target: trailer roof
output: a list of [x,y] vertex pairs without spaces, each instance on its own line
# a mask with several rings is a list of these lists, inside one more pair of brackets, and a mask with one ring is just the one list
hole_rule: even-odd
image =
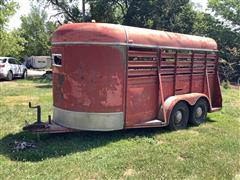
[[158,47],[178,49],[208,50],[213,51],[217,51],[217,45],[216,41],[210,38],[191,35],[154,30],[142,28],[132,27],[119,25],[115,24],[99,23],[77,23],[73,24],[66,24],[61,26],[57,29],[53,35],[52,42],[53,45],[58,45],[62,44],[66,45],[75,44],[88,44],[125,45],[133,46],[154,47]]

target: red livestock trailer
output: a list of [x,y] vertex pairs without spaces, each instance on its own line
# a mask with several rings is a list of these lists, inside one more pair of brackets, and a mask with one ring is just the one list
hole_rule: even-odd
[[174,130],[186,128],[187,124],[199,125],[205,121],[207,113],[219,110],[222,106],[222,100],[218,75],[218,64],[217,45],[215,41],[209,38],[161,31],[103,23],[79,23],[77,24],[67,24],[58,28],[54,34],[52,40],[53,80],[53,119],[49,118],[49,123],[41,123],[41,110],[38,105],[38,121],[32,125],[28,125],[23,129],[35,132],[46,132],[51,133],[83,130],[100,131],[108,131],[132,128],[161,127],[168,126]]

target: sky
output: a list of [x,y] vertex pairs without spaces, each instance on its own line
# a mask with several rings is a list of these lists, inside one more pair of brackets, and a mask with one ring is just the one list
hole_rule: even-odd
[[[10,20],[8,24],[8,30],[10,31],[21,26],[21,22],[20,17],[24,15],[27,15],[30,11],[31,5],[31,1],[29,0],[15,0],[19,5],[20,6],[15,15],[10,18]],[[208,0],[191,0],[195,5],[196,3],[196,8],[199,9],[205,10],[206,9]],[[48,15],[49,17],[57,12],[50,7],[47,10]],[[80,3],[80,7],[81,5],[83,3]]]
[[21,23],[20,17],[24,15],[27,15],[30,11],[30,4],[29,0],[15,0],[17,1],[14,1],[18,3],[20,7],[17,10],[14,16],[11,17],[9,22],[8,25],[8,29],[10,30],[14,30],[12,29],[20,27]]

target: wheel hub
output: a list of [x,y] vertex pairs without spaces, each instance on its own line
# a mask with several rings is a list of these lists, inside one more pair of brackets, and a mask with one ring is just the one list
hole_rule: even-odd
[[199,106],[196,110],[195,116],[196,118],[200,118],[202,116],[203,112],[202,108],[200,107]]
[[183,115],[181,111],[177,111],[175,115],[175,121],[176,123],[180,123],[183,117]]

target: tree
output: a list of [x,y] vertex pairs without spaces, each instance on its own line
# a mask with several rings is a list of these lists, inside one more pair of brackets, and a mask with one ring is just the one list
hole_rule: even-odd
[[3,30],[5,25],[6,25],[9,20],[10,17],[15,14],[16,10],[16,9],[18,5],[16,2],[9,0],[0,0],[0,29]]
[[[193,10],[192,6],[189,2],[189,0],[143,0],[139,1],[135,0],[86,0],[90,7],[90,10],[85,19],[89,22],[92,18],[98,22],[115,23],[133,26],[150,28],[155,29],[159,29],[178,32],[186,33],[190,33],[194,22],[195,11]],[[37,1],[45,4],[50,3],[53,5],[58,12],[56,15],[62,14],[64,17],[64,22],[83,22],[83,15],[81,10],[79,6],[81,0],[39,0]]]
[[[221,18],[214,21],[218,21],[218,24],[221,24],[221,28],[219,25],[217,28],[213,29],[213,32],[219,31],[216,36],[219,40],[219,44],[221,45],[221,51],[222,49],[221,57],[228,60],[229,62],[233,62],[234,61],[240,57],[240,27],[239,29],[240,21],[240,4],[239,0],[209,0],[209,6],[214,13],[219,16],[221,16]],[[227,23],[224,21],[227,20]]]
[[0,56],[10,56],[18,58],[20,58],[24,49],[23,44],[25,42],[24,38],[22,38],[19,31],[17,30],[15,30],[11,32],[7,32],[5,31],[1,33],[0,53]]
[[[234,27],[240,26],[240,1],[238,0],[209,0],[209,6],[213,11],[217,15],[221,16],[224,19],[230,22],[233,27]],[[238,28],[238,30],[240,30],[239,27]]]
[[223,22],[221,20],[217,19],[210,14],[198,12],[196,18],[196,19],[193,30],[193,34],[210,37],[216,40],[218,45],[220,60],[221,58],[220,69],[220,74],[222,79],[229,80],[236,80],[238,75],[237,69],[237,65],[239,60],[240,54],[240,45],[239,47],[240,38],[239,33],[233,30],[231,26],[225,26]]
[[[222,19],[218,20],[218,24],[222,24],[221,28],[217,27],[221,32],[217,33],[217,35],[221,41],[220,43],[223,48],[225,48],[225,50],[223,50],[222,56],[229,61],[232,62],[235,60],[240,58],[240,8],[240,4],[239,0],[210,0],[209,2],[209,6],[215,14],[221,16]],[[224,20],[228,20],[228,23],[225,23]]]
[[[63,18],[64,23],[71,22],[81,22],[86,19],[88,19],[88,16],[84,17],[83,16],[82,9],[81,11],[79,4],[80,6],[80,0],[35,0],[38,2],[43,5],[48,6],[50,3],[54,9],[58,11],[58,12],[55,16],[55,17],[60,16]],[[59,21],[57,22],[61,24],[61,22]]]
[[0,56],[9,56],[20,57],[22,52],[24,48],[22,45],[24,41],[23,37],[22,39],[19,32],[15,30],[11,32],[7,32],[5,29],[10,17],[16,12],[17,5],[18,4],[13,1],[7,0],[0,0],[0,44]]
[[123,18],[121,18],[125,15],[125,11],[126,7],[120,6],[118,1],[110,0],[89,0],[88,2],[90,5],[90,9],[91,19],[93,19],[99,22],[117,23],[122,24],[123,22]]
[[221,57],[225,59],[231,60],[233,57],[230,56],[230,52],[229,50],[234,48],[239,47],[239,42],[240,38],[237,33],[232,30],[231,27],[228,27],[224,26],[224,23],[218,20],[209,14],[199,12],[197,15],[196,19],[196,23],[194,25],[193,33],[197,35],[210,37],[216,40],[219,46],[220,52]]
[[22,16],[21,18],[22,22],[20,30],[22,31],[21,36],[26,40],[24,44],[25,49],[24,51],[24,55],[28,56],[35,55],[49,55],[50,53],[50,48],[51,44],[50,40],[52,32],[56,29],[56,25],[54,23],[50,22],[47,21],[47,15],[45,11],[41,10],[38,8],[33,6],[30,13],[26,16]]
[[187,4],[183,6],[181,10],[176,16],[175,18],[173,28],[169,30],[171,31],[180,33],[193,34],[194,34],[193,30],[195,23],[196,25],[197,12],[193,10],[193,6],[191,4]]
[[194,22],[195,12],[192,7],[188,0],[143,0],[139,1],[133,0],[87,0],[90,5],[90,10],[91,18],[96,20],[98,22],[118,23],[126,25],[156,29],[186,33],[190,33]]

